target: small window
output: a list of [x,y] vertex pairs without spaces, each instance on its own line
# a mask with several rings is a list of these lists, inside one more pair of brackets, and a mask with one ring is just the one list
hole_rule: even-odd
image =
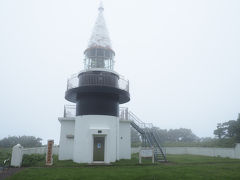
[[105,52],[105,56],[106,58],[110,58],[110,51],[106,50]]
[[70,139],[74,139],[74,135],[70,134],[69,134],[65,136],[67,137],[66,138]]

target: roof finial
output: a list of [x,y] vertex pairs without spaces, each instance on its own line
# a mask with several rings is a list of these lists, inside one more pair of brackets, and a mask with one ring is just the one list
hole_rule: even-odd
[[99,12],[103,12],[104,10],[103,6],[103,2],[101,0],[100,2],[99,9],[98,7]]

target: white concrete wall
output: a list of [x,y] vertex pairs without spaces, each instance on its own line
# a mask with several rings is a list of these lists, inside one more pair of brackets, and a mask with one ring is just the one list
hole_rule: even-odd
[[73,158],[73,154],[74,138],[68,138],[67,135],[74,135],[75,125],[75,118],[59,118],[59,120],[61,124],[60,143],[59,141],[59,160],[72,160]]
[[142,147],[132,147],[131,150],[131,154],[138,153],[140,152],[141,148]]
[[93,136],[96,135],[101,135],[97,133],[99,129],[103,132],[100,134],[105,136],[105,147],[104,162],[106,163],[115,162],[118,158],[119,133],[118,131],[119,129],[119,118],[113,116],[97,115],[86,115],[84,116],[77,116],[75,122],[74,146],[73,157],[73,161],[79,163],[92,163],[93,161]]
[[[30,155],[33,154],[46,154],[47,150],[47,147],[42,147],[28,148],[24,148],[19,144],[15,146],[14,145],[12,152],[11,162],[11,166],[18,167],[20,167],[22,163],[22,159],[24,154]],[[59,149],[59,147],[57,146],[53,146],[53,154],[58,155]]]
[[[188,154],[197,155],[214,156],[227,157],[231,158],[240,159],[240,144],[236,144],[236,147],[234,148],[217,148],[197,147],[165,147],[167,154]],[[46,147],[37,147],[35,148],[23,148],[22,150],[22,154],[45,154],[46,152]],[[132,147],[131,149],[131,153],[137,153],[140,151],[140,147]],[[59,146],[54,146],[53,149],[53,154],[58,155]]]
[[210,156],[214,157],[218,156],[223,157],[235,158],[239,159],[240,157],[236,155],[235,151],[238,151],[238,148],[216,148],[198,147],[166,147],[166,153],[169,154],[184,154],[199,155]]
[[[47,147],[38,147],[34,148],[23,148],[22,151],[23,154],[29,154],[27,155],[34,154],[45,154],[47,151]],[[53,153],[54,155],[58,155],[59,151],[59,147],[58,146],[54,146],[53,149]]]
[[130,159],[131,157],[131,142],[130,125],[130,121],[120,121],[119,124],[119,159]]
[[[237,159],[240,159],[240,144],[236,144],[235,148],[219,148],[201,147],[166,147],[163,149],[167,151],[165,152],[168,154],[184,154],[199,155],[217,157],[217,156],[221,157],[225,157]],[[139,147],[135,147],[131,149],[132,154],[133,153],[138,153],[140,149]]]

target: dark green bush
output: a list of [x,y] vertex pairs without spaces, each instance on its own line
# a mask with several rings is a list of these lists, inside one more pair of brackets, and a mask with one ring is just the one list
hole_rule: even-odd
[[9,148],[0,148],[0,164],[6,159],[11,159],[11,149]]
[[26,155],[27,154],[23,155],[22,166],[26,167],[30,167],[44,164],[46,155],[44,154],[36,154]]

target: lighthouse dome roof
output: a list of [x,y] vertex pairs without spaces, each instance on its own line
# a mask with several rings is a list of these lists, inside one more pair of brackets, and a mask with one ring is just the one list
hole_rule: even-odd
[[97,47],[109,48],[112,49],[111,40],[110,40],[108,31],[103,14],[104,9],[102,3],[100,3],[100,7],[98,8],[99,12],[98,16],[95,23],[88,45],[88,48]]

